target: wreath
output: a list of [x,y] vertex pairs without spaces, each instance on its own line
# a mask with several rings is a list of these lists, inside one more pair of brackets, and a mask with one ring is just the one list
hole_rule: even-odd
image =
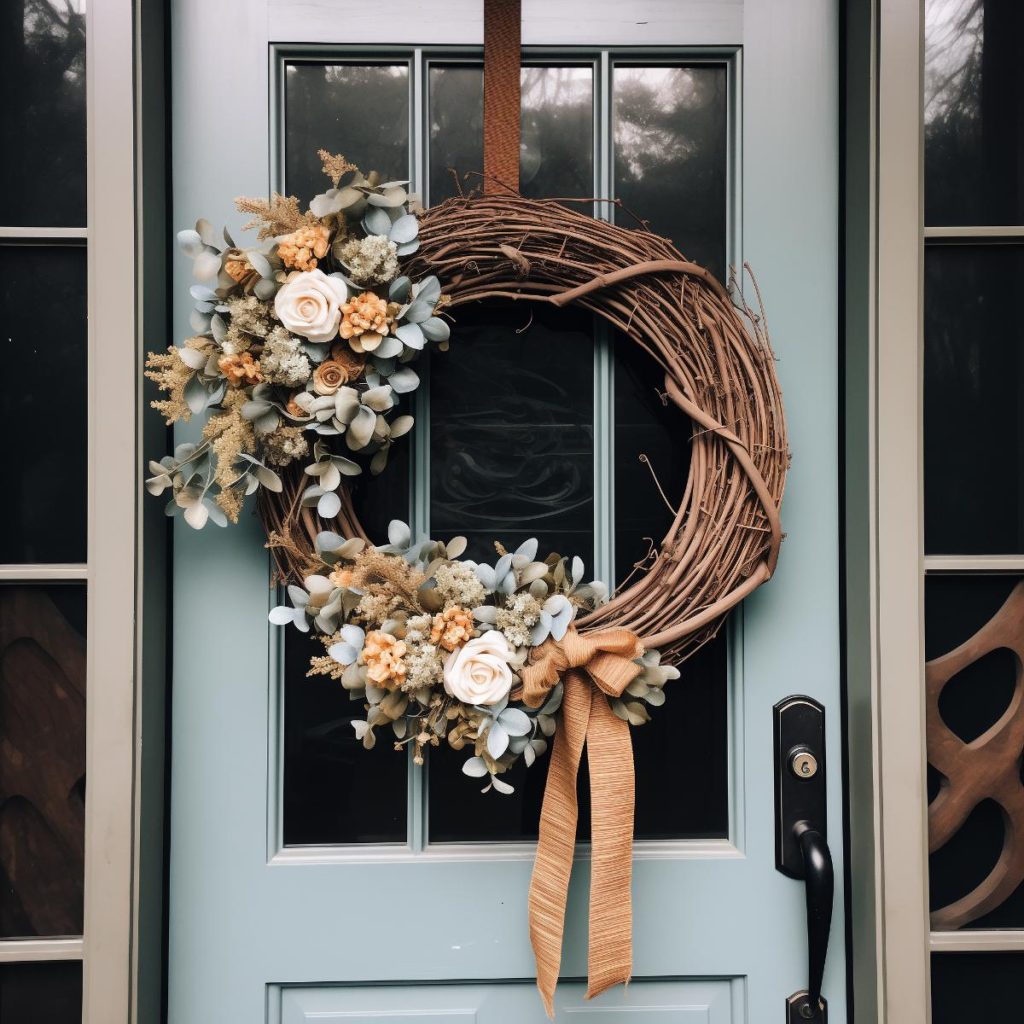
[[[192,338],[147,359],[147,374],[167,395],[152,404],[172,423],[207,413],[200,439],[151,464],[150,492],[172,492],[166,509],[196,529],[238,521],[245,497],[253,492],[289,603],[272,608],[270,622],[316,634],[323,646],[311,659],[310,673],[334,677],[367,712],[353,727],[367,749],[385,729],[398,749],[411,745],[419,764],[427,747],[446,743],[469,754],[462,770],[499,794],[513,791],[502,775],[520,758],[531,765],[555,735],[529,903],[539,982],[550,1011],[577,817],[575,779],[584,744],[588,746],[594,809],[592,926],[591,992],[628,978],[629,968],[629,845],[632,837],[633,779],[628,725],[640,726],[665,699],[665,683],[680,676],[675,665],[716,634],[729,610],[773,574],[782,540],[779,512],[788,459],[782,403],[763,317],[644,225],[633,229],[589,217],[592,202],[530,200],[512,190],[460,196],[423,212],[403,183],[363,174],[341,156],[319,152],[331,187],[303,209],[293,196],[235,200],[258,230],[256,246],[243,248],[203,220],[177,238],[194,263]],[[587,581],[580,558],[539,552],[536,539],[508,551],[496,541],[494,564],[465,559],[466,539],[415,539],[404,522],[391,522],[387,544],[371,544],[355,512],[347,482],[357,475],[385,472],[389,450],[414,427],[402,405],[421,382],[413,365],[429,344],[446,351],[459,306],[493,300],[583,306],[643,349],[665,374],[663,400],[677,406],[692,422],[690,474],[667,534],[638,567],[637,579],[611,596],[599,581]]]

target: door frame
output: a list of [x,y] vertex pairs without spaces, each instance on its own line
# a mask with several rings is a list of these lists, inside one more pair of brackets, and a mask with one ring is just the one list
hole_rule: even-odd
[[[928,943],[924,785],[920,443],[921,262],[921,8],[916,1],[877,0],[845,6],[843,31],[844,143],[844,295],[845,377],[843,395],[844,496],[845,763],[848,806],[847,928],[851,997],[858,1019],[926,1024],[928,1017]],[[94,1023],[159,1021],[164,949],[164,798],[166,574],[170,535],[153,503],[142,503],[139,452],[163,441],[138,379],[144,348],[166,333],[168,314],[165,164],[169,86],[163,58],[168,34],[163,0],[89,0],[88,21],[90,355],[92,364],[90,563],[100,567],[91,581],[89,708],[84,1020]],[[341,19],[336,1],[303,6],[303,34],[329,40],[343,22],[349,39],[372,23],[371,10],[354,3]],[[700,15],[694,45],[715,43],[743,12],[740,4],[717,7],[687,0],[666,5],[666,17]],[[430,25],[397,26],[395,43],[429,43]],[[465,39],[443,41],[480,45],[480,16],[464,18]],[[600,25],[582,25],[580,45],[599,41]],[[137,446],[123,446],[124,423],[137,423]],[[134,318],[125,317],[124,295],[136,296]],[[131,349],[136,357],[130,374],[122,354]],[[290,17],[283,2],[274,8],[276,19]],[[544,44],[526,33],[524,44]]]

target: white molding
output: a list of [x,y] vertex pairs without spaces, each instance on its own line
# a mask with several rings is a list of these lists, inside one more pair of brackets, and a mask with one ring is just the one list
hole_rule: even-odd
[[72,564],[53,563],[48,564],[25,563],[27,564],[8,564],[0,565],[0,582],[7,583],[41,581],[67,581],[86,580],[88,576],[88,566],[82,563]]
[[83,1020],[106,1024],[128,1024],[131,1016],[135,864],[133,827],[135,788],[136,509],[139,497],[136,440],[125,440],[134,433],[139,385],[135,356],[137,297],[135,66],[135,0],[90,0],[87,11],[87,132],[89,425],[88,456],[88,547],[90,564],[88,596],[86,766],[89,788],[85,829],[85,887],[83,973]]
[[83,956],[83,940],[77,936],[67,938],[23,939],[0,940],[0,964],[9,963],[42,962],[81,960]]
[[1024,572],[1024,555],[933,555],[924,557],[924,568],[926,573],[951,573],[955,572],[1000,573]]
[[[578,8],[545,0],[523,0],[523,45],[659,46],[667,39],[686,40],[688,45],[737,45],[743,38],[743,0],[648,0],[643,21],[637,20],[630,4],[615,0],[590,0],[587,18],[580,19]],[[268,37],[274,43],[307,42],[312,38],[321,43],[378,44],[386,31],[388,42],[395,45],[482,45],[483,29],[481,0],[436,0],[427,9],[417,0],[394,0],[388,5],[385,25],[376,7],[350,0],[268,0]]]
[[941,953],[974,952],[1024,951],[1024,929],[979,929],[951,932],[930,932],[930,948],[932,952]]
[[[287,847],[272,857],[268,863],[273,867],[312,865],[403,863],[459,863],[534,862],[538,845],[534,842],[519,843],[435,844],[418,852],[406,845],[322,846]],[[723,859],[745,859],[745,854],[726,838],[688,841],[666,841],[638,840],[633,843],[633,862]],[[590,843],[578,843],[574,860],[581,862],[591,858]]]
[[88,229],[84,227],[0,227],[0,244],[7,242],[31,242],[52,243],[69,242],[80,243],[85,242],[88,236]]
[[943,239],[954,240],[990,242],[1002,239],[1009,241],[1016,241],[1024,238],[1024,226],[933,226],[924,228],[923,233],[925,238],[939,240]]

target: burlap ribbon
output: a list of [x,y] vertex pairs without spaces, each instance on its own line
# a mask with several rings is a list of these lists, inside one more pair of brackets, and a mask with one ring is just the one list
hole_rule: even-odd
[[619,697],[643,668],[632,661],[645,652],[637,636],[625,629],[611,629],[582,635],[571,629],[560,642],[549,639],[539,647],[522,674],[523,686],[518,696],[530,707],[539,707],[560,677],[564,683],[562,722],[555,738],[540,820],[538,849],[529,892],[530,935],[536,961],[537,983],[549,1018],[554,1016],[553,998],[559,974],[567,897],[572,866],[578,816],[576,781],[583,748],[587,745],[591,792],[592,846],[587,999],[616,984],[628,982],[632,967],[631,877],[634,806],[634,774],[629,725],[613,713],[606,696]]

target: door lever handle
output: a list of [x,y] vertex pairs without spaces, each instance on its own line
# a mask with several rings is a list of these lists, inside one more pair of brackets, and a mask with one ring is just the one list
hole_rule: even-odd
[[786,1024],[827,1024],[827,1004],[821,994],[832,916],[834,893],[834,873],[832,859],[827,842],[827,807],[825,729],[825,711],[821,704],[807,696],[793,695],[780,702],[774,709],[776,809],[776,868],[785,875],[804,882],[806,906],[807,945],[807,989],[794,992],[786,1001]]
[[826,1008],[821,998],[821,991],[831,925],[834,891],[834,874],[831,854],[825,837],[805,819],[795,823],[793,831],[799,845],[803,863],[806,901],[808,955],[808,989],[791,997],[790,1021],[826,1021]]

